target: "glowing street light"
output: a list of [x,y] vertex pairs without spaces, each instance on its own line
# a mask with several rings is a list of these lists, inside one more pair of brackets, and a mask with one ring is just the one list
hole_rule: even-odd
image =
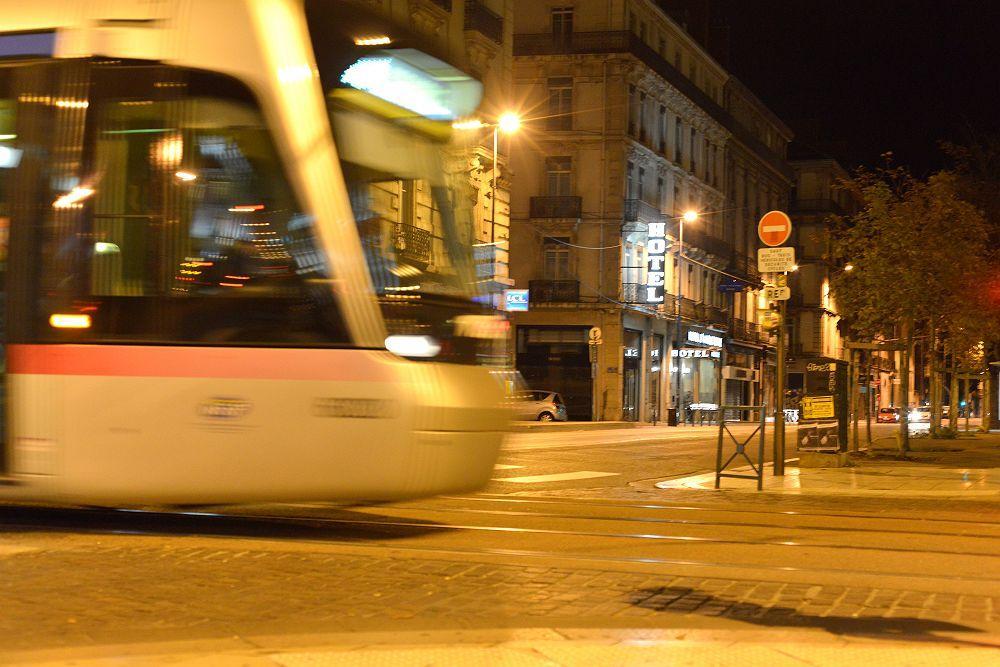
[[521,119],[515,112],[505,112],[499,116],[495,123],[485,123],[479,119],[470,119],[451,123],[454,130],[472,130],[488,127],[492,128],[493,149],[493,171],[491,204],[492,210],[490,232],[490,245],[495,244],[495,221],[498,178],[498,133],[512,134],[517,132],[521,126]]
[[[679,347],[681,339],[681,306],[683,287],[683,273],[681,269],[681,265],[683,242],[683,231],[685,222],[691,223],[697,221],[699,217],[698,212],[692,209],[687,209],[678,221],[678,237],[677,258],[675,263],[677,275],[677,296],[675,302],[675,346]],[[675,390],[677,425],[681,425],[684,419],[681,392],[681,381],[683,370],[683,359],[678,355],[677,360],[678,371],[676,377]]]
[[521,123],[520,117],[516,114],[512,112],[506,112],[499,117],[496,125],[499,130],[507,134],[513,133],[519,130]]
[[845,272],[849,272],[853,270],[854,269],[854,265],[850,263],[849,263],[844,266],[844,270]]

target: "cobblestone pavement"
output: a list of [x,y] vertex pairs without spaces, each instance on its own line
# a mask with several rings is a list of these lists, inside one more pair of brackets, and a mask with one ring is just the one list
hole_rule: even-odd
[[269,633],[309,633],[427,628],[568,627],[684,627],[718,619],[771,628],[815,628],[843,635],[933,638],[938,633],[994,631],[1000,618],[1000,598],[986,596],[687,577],[586,568],[568,568],[382,556],[276,545],[255,549],[245,540],[174,538],[166,545],[161,538],[109,536],[88,544],[76,537],[56,539],[44,547],[0,557],[0,645],[6,650],[135,641],[170,641]]

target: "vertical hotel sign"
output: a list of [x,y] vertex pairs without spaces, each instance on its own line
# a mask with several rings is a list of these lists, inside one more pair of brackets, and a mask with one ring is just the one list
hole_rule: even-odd
[[666,238],[665,237],[666,223],[648,223],[647,268],[647,274],[645,287],[646,291],[645,303],[663,303],[664,299]]

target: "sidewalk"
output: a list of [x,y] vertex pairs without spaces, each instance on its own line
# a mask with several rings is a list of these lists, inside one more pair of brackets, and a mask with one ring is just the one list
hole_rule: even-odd
[[[914,439],[905,460],[885,450],[877,450],[852,453],[849,468],[798,468],[796,459],[789,459],[784,477],[774,477],[771,466],[766,464],[762,492],[767,493],[803,495],[838,495],[935,497],[988,499],[1000,497],[1000,433],[990,433],[965,436],[954,440]],[[655,486],[662,489],[714,490],[715,476],[714,472],[660,481]],[[756,493],[756,480],[722,478],[720,490]],[[752,474],[749,465],[729,470],[739,474]]]
[[831,667],[852,663],[915,667],[945,665],[957,667],[986,665],[996,653],[996,635],[954,632],[943,626],[914,637],[880,638],[851,633],[836,635],[814,630],[734,629],[661,629],[640,627],[599,630],[580,628],[514,628],[491,630],[356,633],[309,637],[291,635],[235,636],[228,640],[95,646],[89,649],[57,649],[9,654],[10,664],[44,667],[71,664],[81,667],[100,667],[130,663],[155,665],[269,667],[412,665],[500,665],[512,667],[571,667],[597,665],[722,665],[735,664],[797,667],[803,664]]

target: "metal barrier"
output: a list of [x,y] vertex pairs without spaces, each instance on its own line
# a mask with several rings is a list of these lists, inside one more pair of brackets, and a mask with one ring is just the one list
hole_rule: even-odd
[[[725,415],[727,411],[734,410],[740,413],[747,412],[759,412],[760,420],[758,426],[742,441],[735,436],[729,429],[725,418],[721,418],[719,422],[719,433],[717,443],[717,455],[715,477],[715,489],[720,488],[720,481],[722,477],[746,479],[757,479],[757,491],[762,490],[764,459],[766,412],[766,405],[719,405],[720,415]],[[754,475],[739,474],[723,472],[738,456],[742,456],[754,471]],[[758,433],[759,437],[757,462],[756,466],[746,452],[747,447]],[[723,449],[727,434],[736,446],[735,450],[723,464]]]

